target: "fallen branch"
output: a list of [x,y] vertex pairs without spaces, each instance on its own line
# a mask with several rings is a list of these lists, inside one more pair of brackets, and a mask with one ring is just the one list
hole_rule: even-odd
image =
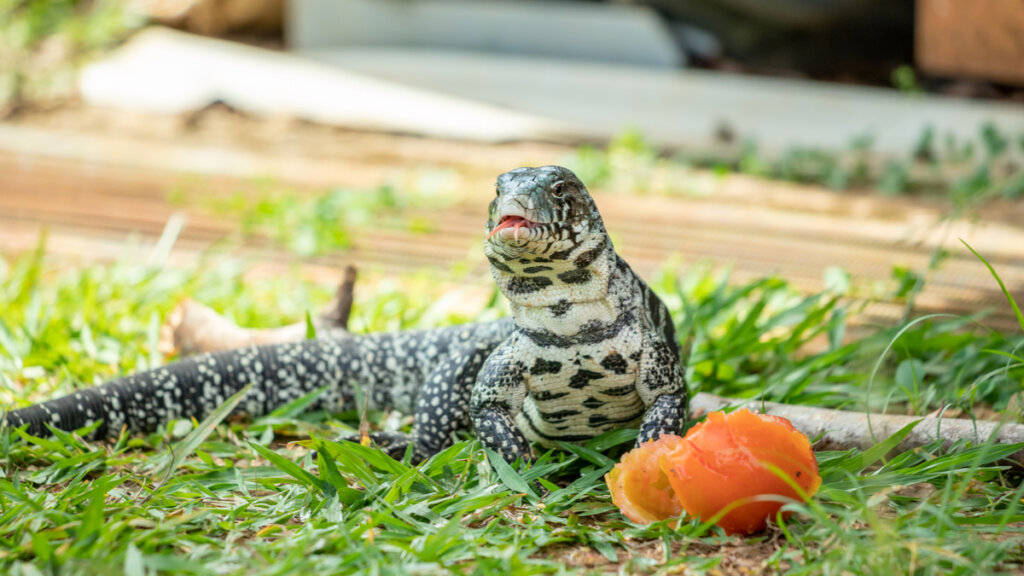
[[[695,417],[728,407],[745,407],[758,412],[784,417],[809,438],[816,439],[815,448],[819,450],[844,450],[852,448],[867,449],[886,439],[909,424],[920,421],[894,451],[905,451],[924,446],[940,439],[947,445],[964,439],[976,443],[991,441],[1001,444],[1024,443],[1024,425],[996,421],[910,416],[855,412],[761,401],[754,399],[742,400],[699,393],[690,401],[691,414]],[[1009,459],[1024,466],[1024,451],[1018,451]]]
[[[947,445],[962,440],[978,443],[991,440],[1001,444],[1024,443],[1024,425],[993,421],[862,413],[814,407],[729,398],[699,392],[691,401],[690,408],[693,417],[730,407],[746,407],[752,410],[788,418],[799,431],[816,440],[815,449],[823,450],[868,449],[913,422],[921,421],[895,449],[903,451],[921,447],[940,439]],[[273,329],[246,329],[238,326],[207,307],[190,300],[184,302],[174,311],[163,329],[161,348],[187,354],[235,348],[256,344],[279,343],[300,340],[306,337],[306,326],[304,322]],[[343,280],[331,305],[314,320],[319,336],[346,337],[350,335],[346,329],[351,309],[356,269],[347,267]],[[1016,463],[1024,466],[1024,450],[1009,457]]]
[[[185,300],[174,309],[161,329],[159,348],[161,353],[186,355],[240,348],[253,345],[273,344],[296,341],[306,338],[307,328],[305,321],[270,329],[259,329],[243,328],[204,305],[192,300]],[[334,298],[325,310],[312,319],[317,336],[340,338],[351,336],[347,330],[353,299],[356,272],[354,267],[348,266]]]
[[284,0],[132,0],[129,4],[130,8],[160,24],[171,26],[207,36],[222,36],[233,32],[272,33],[280,32],[283,26],[284,14]]

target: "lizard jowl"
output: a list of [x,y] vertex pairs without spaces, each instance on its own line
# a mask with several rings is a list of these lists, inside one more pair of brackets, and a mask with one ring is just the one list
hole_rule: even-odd
[[558,441],[581,442],[618,427],[640,427],[639,442],[682,430],[688,399],[673,323],[663,303],[615,251],[593,199],[573,172],[557,166],[516,169],[499,176],[489,211],[484,249],[498,287],[511,304],[512,318],[429,330],[360,335],[341,339],[323,338],[198,355],[6,414],[5,425],[26,426],[29,434],[47,435],[47,425],[68,431],[100,422],[91,435],[95,438],[115,437],[125,428],[130,432],[148,432],[179,418],[202,419],[245,385],[253,385],[235,411],[257,417],[314,390],[326,388],[310,408],[340,411],[353,408],[356,388],[366,391],[371,406],[414,414],[412,434],[372,434],[377,445],[399,458],[411,444],[416,461],[448,447],[457,431],[472,429],[482,443],[509,461],[532,458],[531,443],[553,447]]

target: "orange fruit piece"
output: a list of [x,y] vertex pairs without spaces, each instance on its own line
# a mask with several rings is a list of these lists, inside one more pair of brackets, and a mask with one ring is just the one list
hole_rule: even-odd
[[614,502],[629,519],[638,523],[647,524],[666,519],[679,516],[683,509],[673,491],[668,478],[662,469],[660,462],[663,456],[684,443],[683,438],[673,435],[665,435],[654,441],[645,443],[623,455],[620,461],[605,477]]
[[729,414],[718,412],[709,414],[706,421],[693,427],[684,438],[667,434],[653,442],[646,443],[626,454],[606,477],[614,501],[628,518],[640,524],[678,516],[684,508],[688,514],[709,520],[721,511],[729,509],[717,522],[728,534],[749,534],[763,529],[768,519],[776,514],[787,500],[805,500],[817,491],[822,483],[810,441],[784,418],[753,413],[747,410],[739,410]]
[[729,534],[748,534],[762,530],[769,518],[775,515],[784,504],[783,499],[804,501],[815,493],[822,483],[810,441],[784,418],[753,413],[747,410],[739,410],[728,414],[721,412],[710,413],[705,421],[689,430],[683,443],[662,459],[663,469],[681,504],[688,514],[708,520],[726,508],[732,507],[717,523]]

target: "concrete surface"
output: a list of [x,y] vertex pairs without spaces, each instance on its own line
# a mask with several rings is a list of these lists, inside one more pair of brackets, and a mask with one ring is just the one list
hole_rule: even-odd
[[635,5],[557,1],[456,0],[290,0],[286,22],[286,37],[290,46],[299,48],[398,46],[434,49],[448,49],[609,62],[634,65],[673,68],[683,64],[684,58],[667,28],[655,12],[648,7]]
[[358,128],[483,141],[526,140],[573,141],[610,139],[627,129],[637,129],[657,145],[703,147],[727,133],[737,142],[751,138],[766,153],[796,146],[838,150],[847,148],[854,139],[869,136],[877,153],[907,157],[926,128],[930,126],[941,143],[951,134],[959,143],[976,140],[985,122],[1014,137],[1024,132],[1024,106],[1005,103],[965,101],[886,90],[688,70],[670,71],[545,59],[461,52],[388,49],[335,49],[286,54],[154,28],[140,34],[110,58],[85,68],[81,80],[82,95],[88,104],[150,112],[185,113],[219,100],[238,110],[261,115],[288,115],[317,122]]
[[340,69],[297,56],[154,27],[139,34],[110,57],[84,68],[79,84],[84,101],[92,105],[138,111],[178,114],[200,109],[218,100],[245,112],[267,115],[290,115],[316,122],[368,129],[487,141],[545,137],[565,133],[566,129],[555,122],[519,112]]
[[495,57],[481,54],[397,49],[327,49],[301,52],[307,56],[345,70],[478,101],[568,123],[576,135],[604,140],[632,127],[638,129],[649,139],[660,144],[703,146],[725,131],[740,139],[754,139],[763,150],[778,151],[795,146],[845,150],[859,136],[870,135],[876,152],[907,156],[929,124],[940,139],[952,133],[960,142],[977,139],[982,124],[992,121],[1003,133],[1024,134],[1024,106],[990,102],[973,102],[921,95],[906,95],[896,91],[804,81],[745,76],[695,70],[668,71],[518,57]]

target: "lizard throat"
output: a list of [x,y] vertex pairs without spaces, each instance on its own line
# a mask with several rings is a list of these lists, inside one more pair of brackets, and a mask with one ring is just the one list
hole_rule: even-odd
[[567,309],[573,305],[604,300],[608,296],[615,256],[604,236],[591,239],[559,254],[543,253],[510,255],[488,246],[487,252],[493,276],[501,292],[512,304],[513,308],[551,309],[549,313],[555,321],[562,319]]

